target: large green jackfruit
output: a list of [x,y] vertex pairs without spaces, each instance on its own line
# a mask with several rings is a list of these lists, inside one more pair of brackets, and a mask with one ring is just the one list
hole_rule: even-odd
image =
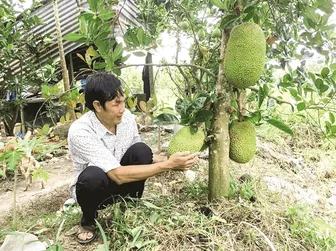
[[229,129],[230,142],[230,146],[229,153],[230,159],[238,163],[246,163],[250,161],[254,157],[256,150],[256,134],[254,125],[250,121],[246,121],[242,122],[234,121],[231,125]]
[[185,126],[180,129],[173,137],[169,143],[167,151],[168,156],[170,156],[175,153],[177,152],[181,152],[188,151],[192,153],[199,152],[203,146],[204,144],[205,139],[205,135],[204,131],[200,128],[198,129],[196,133],[193,133],[190,128],[191,127]]
[[235,87],[242,89],[256,84],[260,77],[264,69],[266,50],[266,40],[263,31],[257,24],[251,22],[247,22],[236,26],[232,29],[227,45],[224,61],[224,73],[228,82]]

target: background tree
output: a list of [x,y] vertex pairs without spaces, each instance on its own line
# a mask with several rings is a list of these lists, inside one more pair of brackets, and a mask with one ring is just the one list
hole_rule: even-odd
[[[0,81],[1,97],[0,102],[1,110],[0,115],[1,119],[5,119],[6,125],[10,130],[16,122],[20,113],[22,126],[25,123],[24,118],[23,108],[26,102],[21,94],[29,88],[40,87],[45,80],[45,76],[42,72],[45,66],[40,65],[39,55],[42,50],[46,49],[50,41],[49,37],[34,36],[31,31],[35,27],[43,23],[37,16],[32,16],[30,11],[26,10],[21,13],[15,10],[15,4],[11,1],[5,0],[0,3]],[[10,97],[10,101],[6,101],[3,99],[7,93]]]

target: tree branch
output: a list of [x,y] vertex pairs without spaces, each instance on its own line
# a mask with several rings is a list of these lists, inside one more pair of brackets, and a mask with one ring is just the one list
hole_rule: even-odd
[[[266,96],[275,100],[280,103],[282,103],[291,105],[293,104],[287,101],[283,100],[282,100],[274,96],[270,95],[266,95]],[[249,87],[247,88],[253,91],[258,93],[259,89],[254,87]]]
[[216,78],[216,75],[209,70],[203,67],[197,65],[191,64],[184,64],[166,63],[161,64],[149,63],[147,63],[142,64],[132,64],[120,66],[115,67],[114,69],[120,69],[130,67],[147,66],[165,67],[169,66],[182,67],[187,67],[196,68],[201,70],[207,73],[215,78]]

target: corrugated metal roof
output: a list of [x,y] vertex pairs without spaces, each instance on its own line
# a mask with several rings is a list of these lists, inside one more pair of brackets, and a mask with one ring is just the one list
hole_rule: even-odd
[[[40,63],[43,65],[48,59],[59,60],[59,55],[56,29],[53,6],[52,0],[48,1],[45,1],[44,5],[36,9],[31,14],[36,15],[44,22],[44,24],[34,28],[32,31],[35,36],[42,35],[50,33],[55,43],[50,44],[48,48],[43,51],[40,51]],[[79,0],[79,7],[76,0],[58,0],[58,7],[62,34],[63,36],[69,33],[74,33],[78,31],[79,27],[78,17],[80,13],[80,8],[88,8],[88,4],[87,0]],[[121,10],[118,22],[115,25],[114,34],[117,36],[122,34],[122,30],[126,30],[126,25],[139,26],[140,24],[137,20],[137,10],[135,0],[122,0],[115,8],[120,11]],[[65,55],[83,45],[63,40],[64,51]],[[12,68],[14,73],[19,72],[19,62],[13,62]]]

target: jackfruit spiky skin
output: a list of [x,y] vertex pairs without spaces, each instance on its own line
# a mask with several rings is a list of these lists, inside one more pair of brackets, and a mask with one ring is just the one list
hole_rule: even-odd
[[232,30],[227,45],[224,61],[224,73],[228,82],[233,86],[237,88],[243,89],[256,84],[260,77],[264,69],[266,50],[266,40],[263,32],[259,25],[251,22],[247,22],[236,26]]
[[238,163],[246,163],[250,161],[254,157],[256,150],[256,134],[254,124],[249,121],[237,122],[239,121],[234,121],[231,125],[229,129],[230,142],[230,146],[229,153],[230,159]]
[[205,139],[205,135],[202,129],[200,128],[198,129],[196,133],[192,133],[190,127],[186,126],[180,129],[173,137],[168,146],[167,153],[168,157],[177,152],[181,152],[188,151],[191,153],[199,152],[203,146],[204,144]]

